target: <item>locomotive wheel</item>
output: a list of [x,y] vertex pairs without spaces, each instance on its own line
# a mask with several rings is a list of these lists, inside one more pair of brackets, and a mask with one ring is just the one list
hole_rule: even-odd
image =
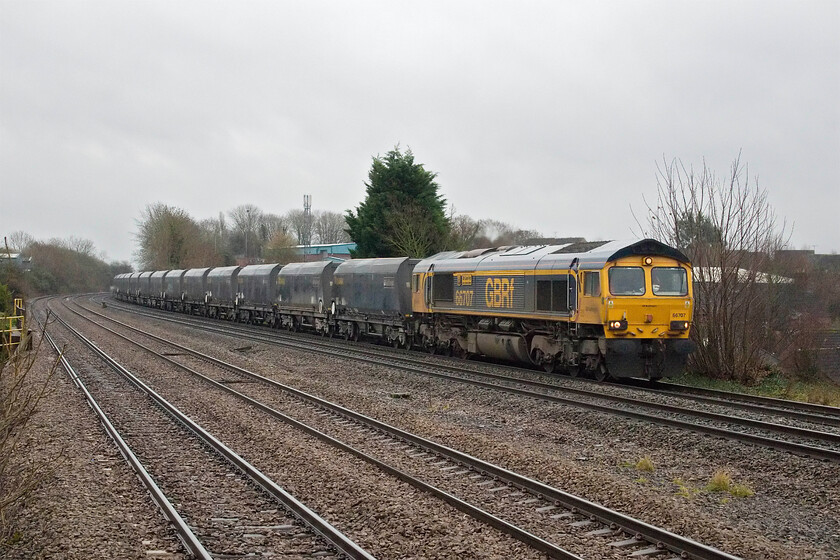
[[552,374],[556,372],[558,368],[557,365],[557,360],[555,356],[547,356],[541,351],[537,348],[535,357],[538,361],[536,362],[541,365],[545,372]]
[[457,357],[464,360],[468,360],[470,357],[470,353],[466,350],[461,347],[457,342],[453,341],[451,346],[452,350],[452,354]]
[[609,373],[605,365],[602,363],[593,371],[593,376],[596,381],[601,382],[605,381],[609,377]]
[[573,367],[569,369],[568,373],[570,377],[575,378],[579,377],[580,373],[581,372],[580,367]]
[[542,365],[543,353],[539,348],[534,348],[536,349],[532,349],[530,357],[534,365]]
[[391,344],[393,348],[397,349],[401,346],[399,337],[396,337],[392,339]]

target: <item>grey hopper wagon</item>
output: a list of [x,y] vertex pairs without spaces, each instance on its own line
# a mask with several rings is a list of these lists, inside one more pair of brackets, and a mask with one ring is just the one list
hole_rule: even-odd
[[164,290],[164,278],[169,271],[165,270],[160,271],[156,271],[152,273],[149,281],[150,289],[150,295],[155,298],[162,298]]
[[183,280],[186,270],[180,269],[167,271],[163,281],[164,287],[165,299],[171,301],[179,301],[183,299],[184,289],[183,284]]
[[237,277],[242,267],[236,266],[231,266],[227,267],[217,267],[210,270],[207,276],[207,290],[209,294],[208,303],[221,304],[219,305],[232,306],[237,303],[238,289]]
[[205,303],[207,292],[207,276],[211,269],[212,268],[200,268],[190,269],[186,271],[183,277],[183,290],[186,300],[192,303]]
[[277,264],[247,265],[238,272],[238,291],[240,295],[239,305],[251,308],[270,309],[277,300],[277,277],[283,265]]
[[122,296],[126,295],[129,291],[128,286],[128,278],[130,277],[130,273],[123,273],[116,276],[113,285],[114,291],[117,295]]
[[410,284],[412,271],[419,260],[406,257],[398,258],[364,259],[353,259],[340,264],[334,273],[334,293],[337,306],[343,312],[354,315],[400,317],[404,317],[412,313]]
[[136,297],[139,293],[139,280],[141,273],[135,272],[136,273],[131,273],[128,279],[128,292],[132,297]]
[[326,313],[330,308],[333,297],[333,276],[338,265],[330,261],[317,261],[315,262],[293,263],[284,266],[277,277],[278,291],[278,303],[284,309],[291,309],[319,313]]
[[148,298],[153,295],[151,291],[151,277],[154,271],[147,271],[140,274],[137,281],[138,283],[138,295],[142,298]]

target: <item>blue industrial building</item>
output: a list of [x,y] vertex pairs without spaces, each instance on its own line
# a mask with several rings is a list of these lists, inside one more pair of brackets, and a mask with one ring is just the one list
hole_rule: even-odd
[[351,258],[350,251],[356,249],[357,245],[352,241],[347,243],[305,245],[299,245],[295,247],[297,254],[305,256],[306,260],[345,260]]

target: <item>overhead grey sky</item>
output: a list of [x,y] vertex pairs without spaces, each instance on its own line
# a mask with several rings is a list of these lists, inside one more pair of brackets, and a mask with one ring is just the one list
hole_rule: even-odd
[[637,228],[630,209],[643,216],[642,195],[655,198],[657,162],[675,157],[698,166],[704,160],[723,176],[739,150],[781,218],[794,225],[791,246],[827,252],[840,250],[840,1],[479,2],[67,1],[0,0],[0,236],[22,229],[40,239],[73,235],[90,239],[113,260],[132,259],[137,218],[145,205],[158,201],[184,208],[199,220],[248,202],[276,214],[301,206],[304,193],[313,195],[313,209],[343,211],[362,202],[371,158],[399,144],[437,175],[443,196],[458,210],[475,218],[494,218],[551,235],[605,239],[630,237]]

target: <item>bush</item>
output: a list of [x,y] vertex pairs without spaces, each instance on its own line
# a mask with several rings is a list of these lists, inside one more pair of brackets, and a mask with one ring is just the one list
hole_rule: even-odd
[[34,463],[25,460],[26,452],[23,443],[27,438],[32,419],[38,410],[38,405],[48,389],[59,362],[54,362],[45,379],[35,379],[32,369],[40,352],[41,336],[38,345],[28,352],[17,351],[0,362],[0,547],[13,543],[16,538],[14,525],[15,513],[30,493],[58,467],[60,456],[46,463]]

